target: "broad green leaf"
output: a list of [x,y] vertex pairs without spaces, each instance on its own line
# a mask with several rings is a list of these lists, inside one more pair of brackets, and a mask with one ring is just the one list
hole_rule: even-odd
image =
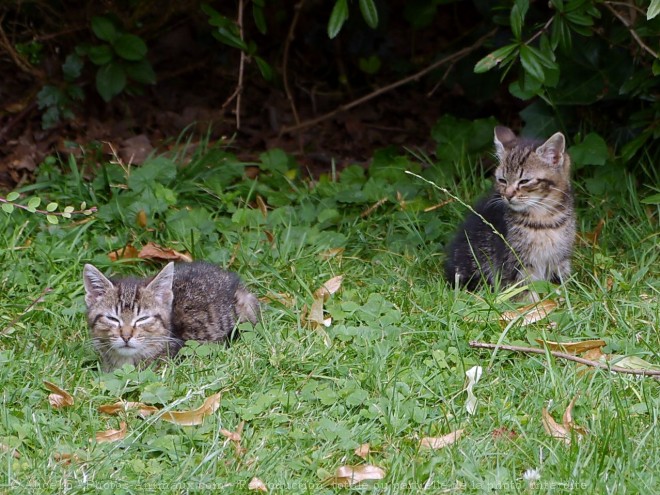
[[266,62],[265,60],[258,56],[254,56],[255,63],[256,63],[261,73],[265,80],[270,81],[273,79],[273,71],[271,65]]
[[117,38],[113,44],[113,47],[116,53],[122,58],[129,61],[139,61],[145,58],[148,50],[146,45],[142,39],[135,35],[129,34],[123,34]]
[[57,208],[58,207],[58,203],[54,202],[50,202],[46,207],[46,211],[50,212],[54,212]]
[[499,64],[516,51],[518,45],[512,44],[500,48],[492,52],[485,57],[478,61],[473,69],[475,73],[484,73]]
[[32,197],[28,202],[27,207],[29,212],[35,212],[38,207],[39,207],[41,203],[41,199],[38,197]]
[[329,38],[334,39],[337,35],[341,29],[343,25],[348,18],[348,9],[347,0],[337,0],[334,6],[329,20],[327,29]]
[[544,74],[542,66],[536,54],[530,47],[526,45],[522,45],[520,48],[520,59],[523,67],[525,71],[535,78],[541,81],[544,81]]
[[264,14],[263,5],[260,4],[260,2],[253,2],[253,17],[256,26],[260,33],[263,35],[267,34],[267,26]]
[[84,65],[83,59],[78,55],[73,52],[66,57],[65,61],[62,65],[63,74],[67,80],[72,81],[76,79],[80,76],[82,69]]
[[92,62],[96,65],[105,65],[112,61],[113,57],[114,57],[112,49],[109,45],[102,45],[98,46],[93,46],[89,48],[87,54]]
[[126,74],[121,66],[116,63],[111,63],[99,68],[96,75],[96,84],[97,90],[103,99],[108,102],[115,96],[122,92],[126,85]]
[[46,215],[46,218],[48,222],[54,225],[57,225],[59,222],[59,220],[57,216],[48,214],[50,215]]
[[20,197],[20,194],[14,191],[12,191],[6,196],[7,201],[13,202],[14,201]]
[[524,19],[528,9],[529,5],[529,0],[517,0],[512,8],[510,15],[510,22],[512,31],[516,40],[520,40],[522,33],[522,27],[524,23]]
[[660,0],[651,0],[647,13],[647,20],[653,19],[655,17],[660,13]]
[[359,5],[362,15],[368,26],[374,29],[378,26],[378,12],[373,0],[359,0]]
[[127,62],[122,65],[128,77],[133,81],[143,84],[156,84],[156,75],[149,61],[146,58],[136,62]]
[[232,47],[237,48],[243,51],[248,51],[248,46],[245,41],[240,38],[237,28],[234,24],[230,26],[221,26],[213,33],[214,37],[223,43]]
[[604,165],[609,156],[609,153],[607,145],[604,139],[597,134],[592,132],[587,135],[579,144],[572,146],[569,150],[570,155],[577,168],[586,165]]
[[112,43],[117,37],[118,33],[112,21],[105,17],[99,16],[93,16],[91,23],[92,30],[97,37],[102,40]]
[[12,213],[14,210],[14,205],[13,205],[9,203],[2,203],[2,207],[1,205],[2,210],[6,212],[7,213]]

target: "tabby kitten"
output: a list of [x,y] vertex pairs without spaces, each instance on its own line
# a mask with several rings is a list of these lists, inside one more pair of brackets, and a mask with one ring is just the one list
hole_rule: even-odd
[[[576,225],[570,176],[570,158],[565,149],[565,138],[559,131],[543,143],[517,137],[509,128],[497,126],[494,141],[499,164],[495,172],[494,192],[475,206],[475,212],[468,215],[449,247],[445,268],[448,281],[474,290],[482,281],[494,286],[498,279],[505,286],[520,281],[546,280],[558,283],[569,277]],[[483,219],[493,226],[487,225]]]
[[225,341],[238,323],[248,321],[254,324],[258,321],[259,301],[243,286],[235,273],[225,271],[212,264],[204,262],[177,263],[169,263],[156,277],[145,279],[127,278],[114,280],[107,278],[93,265],[85,264],[83,277],[86,294],[87,315],[94,346],[101,356],[103,371],[109,371],[127,364],[139,365],[148,363],[157,358],[175,355],[186,340],[211,341]]

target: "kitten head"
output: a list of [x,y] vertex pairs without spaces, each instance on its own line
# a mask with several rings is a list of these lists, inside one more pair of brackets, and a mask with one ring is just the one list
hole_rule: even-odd
[[499,164],[495,172],[495,189],[513,211],[522,212],[536,211],[541,214],[551,214],[570,201],[570,158],[565,151],[565,138],[559,131],[543,143],[518,138],[510,129],[498,126],[495,130],[494,141]]
[[107,278],[94,266],[87,264],[84,268],[85,299],[89,324],[94,345],[101,356],[104,369],[109,370],[120,367],[124,364],[137,364],[144,360],[152,358],[164,352],[171,337],[170,323],[173,297],[172,288],[174,266],[171,262],[152,280],[124,279],[113,281]]

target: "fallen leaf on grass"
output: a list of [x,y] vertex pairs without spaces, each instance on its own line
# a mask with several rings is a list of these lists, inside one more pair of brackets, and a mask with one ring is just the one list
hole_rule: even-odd
[[268,216],[268,211],[267,206],[265,202],[261,196],[257,194],[256,197],[256,203],[258,208],[261,212],[265,220]]
[[547,317],[549,313],[556,309],[558,305],[555,301],[547,299],[537,303],[533,303],[517,309],[503,312],[500,318],[500,323],[505,325],[512,321],[522,318],[521,322],[523,326],[531,324],[541,320]]
[[579,435],[586,435],[588,430],[574,423],[572,416],[572,411],[577,400],[578,396],[576,394],[569,404],[563,415],[562,424],[558,424],[550,414],[545,407],[542,410],[542,422],[546,431],[551,437],[561,439],[568,445],[571,443],[571,432],[573,431]]
[[1,443],[0,444],[0,452],[5,453],[11,453],[12,457],[16,458],[14,459],[18,459],[22,456],[21,455],[17,450],[16,448],[13,448]]
[[97,407],[99,412],[110,415],[115,415],[120,412],[124,412],[130,409],[138,409],[138,415],[144,418],[159,411],[158,407],[148,405],[138,402],[127,402],[121,401],[113,404],[108,404]]
[[474,366],[465,372],[468,382],[466,389],[468,397],[465,406],[468,414],[472,415],[475,413],[477,406],[477,399],[473,392],[473,387],[479,380],[482,374],[483,370],[481,366]]
[[109,430],[98,432],[96,434],[96,440],[98,443],[113,442],[121,440],[126,437],[127,431],[127,423],[122,421],[120,424],[120,430]]
[[253,477],[250,481],[248,485],[248,489],[252,491],[268,492],[268,488],[267,487],[263,481],[256,477]]
[[630,369],[645,370],[660,370],[660,365],[653,364],[648,362],[643,359],[636,356],[626,356],[619,358],[619,356],[611,355],[610,358],[610,363],[614,366],[622,368]]
[[74,404],[74,400],[73,396],[53,383],[44,380],[43,383],[46,388],[53,393],[49,395],[48,399],[50,403],[53,408],[59,408],[73,406]]
[[148,242],[140,251],[138,254],[138,258],[161,261],[173,261],[192,262],[193,260],[189,254],[176,251],[170,248],[164,248],[152,242]]
[[351,486],[359,483],[363,481],[374,480],[379,480],[385,478],[385,472],[382,468],[372,465],[366,464],[364,465],[352,466],[348,465],[342,466],[337,469],[334,475],[328,478],[324,481],[324,485],[347,486]]
[[354,452],[356,455],[364,459],[366,459],[370,451],[370,447],[369,443],[365,443],[356,448]]
[[[330,326],[332,321],[331,318],[324,318],[324,303],[328,300],[329,296],[338,291],[341,286],[343,279],[343,274],[330,279],[314,292],[314,300],[308,314],[305,308],[303,311],[303,319],[314,328],[319,329]],[[329,343],[326,338],[326,344],[330,344]]]
[[238,455],[243,455],[246,451],[240,444],[242,437],[242,432],[246,421],[241,421],[236,430],[232,432],[223,428],[219,432],[235,445],[234,446]]
[[160,417],[162,420],[183,426],[192,426],[202,424],[205,417],[211,415],[219,408],[221,397],[221,393],[216,393],[216,394],[209,396],[200,407],[194,410],[182,411],[170,411],[163,413]]
[[463,435],[464,429],[460,429],[440,437],[425,437],[420,440],[420,448],[425,448],[435,450],[443,448],[454,443]]
[[76,454],[64,453],[53,453],[53,459],[58,462],[64,465],[68,465],[72,462],[80,463],[84,462],[82,458]]
[[539,338],[540,339],[535,339],[538,344],[547,346],[549,350],[573,354],[579,354],[594,349],[598,349],[605,346],[606,342],[600,339],[574,342],[561,342],[545,341]]
[[320,255],[321,259],[327,260],[336,257],[342,258],[341,257],[346,249],[342,247],[340,248],[334,248],[326,250],[318,254]]
[[138,258],[138,251],[135,247],[129,244],[124,247],[113,251],[107,254],[112,262],[115,262],[122,259],[133,259]]

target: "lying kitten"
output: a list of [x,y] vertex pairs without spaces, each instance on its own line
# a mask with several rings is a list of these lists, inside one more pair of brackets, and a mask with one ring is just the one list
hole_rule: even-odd
[[505,286],[520,281],[546,280],[558,283],[566,279],[571,271],[570,260],[574,243],[576,223],[570,179],[570,157],[565,151],[565,137],[560,133],[556,133],[543,143],[518,138],[510,129],[497,126],[495,130],[495,144],[499,165],[496,170],[494,189],[490,196],[476,205],[475,211],[494,227],[501,237],[477,215],[470,213],[451,242],[445,267],[447,280],[474,290],[483,280],[492,286],[498,278]]
[[212,264],[204,262],[176,263],[170,263],[157,275],[150,279],[127,278],[115,280],[108,279],[94,266],[87,264],[84,268],[85,301],[87,306],[87,315],[94,346],[101,356],[103,371],[110,371],[125,364],[139,365],[148,363],[157,358],[175,355],[186,340],[211,341],[225,341],[238,323],[248,321],[255,324],[258,318],[259,304],[255,296],[246,290],[235,273],[225,271]]

